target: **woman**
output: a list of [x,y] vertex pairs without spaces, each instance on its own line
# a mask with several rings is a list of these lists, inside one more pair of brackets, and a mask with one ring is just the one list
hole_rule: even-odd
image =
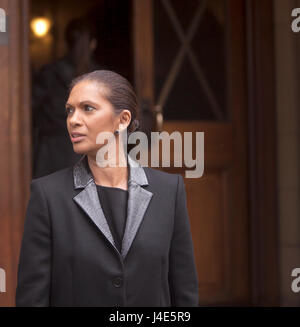
[[[116,165],[103,167],[97,155],[99,149],[112,143],[106,142],[96,144],[97,135],[101,132],[111,132],[115,137],[117,150],[124,137],[125,133],[134,131],[137,124],[138,106],[136,96],[129,82],[120,75],[110,71],[100,70],[80,76],[72,84],[66,106],[67,114],[67,127],[75,152],[83,155],[79,162],[74,166],[34,180],[31,184],[31,197],[28,205],[20,256],[16,302],[17,306],[198,306],[198,286],[183,178],[179,175],[166,173],[139,165],[123,151],[116,151]],[[121,165],[128,161],[127,167]]]

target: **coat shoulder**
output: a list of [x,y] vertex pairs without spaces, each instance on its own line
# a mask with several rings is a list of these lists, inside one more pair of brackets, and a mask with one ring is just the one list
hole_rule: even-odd
[[53,173],[37,178],[33,179],[31,183],[35,183],[41,185],[45,191],[54,190],[64,189],[69,186],[72,186],[73,180],[73,167],[69,167],[57,171]]
[[147,177],[150,184],[156,184],[154,185],[164,186],[168,187],[177,188],[178,180],[180,175],[179,174],[169,173],[153,168],[147,167],[143,167]]

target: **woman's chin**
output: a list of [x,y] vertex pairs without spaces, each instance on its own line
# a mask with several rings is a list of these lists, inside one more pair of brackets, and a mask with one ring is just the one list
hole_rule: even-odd
[[78,154],[82,155],[83,154],[87,154],[85,153],[89,152],[90,149],[87,149],[89,148],[81,144],[78,144],[74,143],[73,146],[73,151]]
[[87,145],[79,144],[75,144],[74,142],[73,147],[73,151],[78,154],[81,155],[86,155],[94,157],[96,157],[97,153],[98,149],[99,150],[98,146],[97,148],[88,146]]

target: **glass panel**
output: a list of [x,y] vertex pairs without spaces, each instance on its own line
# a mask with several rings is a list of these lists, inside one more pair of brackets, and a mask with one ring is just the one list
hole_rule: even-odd
[[[177,0],[154,0],[154,62],[155,102],[162,107],[164,119],[192,120],[214,120],[223,121],[228,119],[226,100],[226,79],[225,64],[226,60],[225,41],[225,0],[191,0],[187,1]],[[192,26],[194,26],[192,37],[188,38]]]
[[213,120],[214,118],[213,112],[209,109],[209,104],[205,95],[198,82],[188,58],[185,58],[181,67],[181,69],[171,91],[164,107],[164,119],[196,120],[198,119],[209,120]]
[[198,6],[199,2],[199,0],[192,0],[182,1],[170,0],[170,3],[176,13],[177,17],[179,17],[181,25],[185,32],[188,28]]

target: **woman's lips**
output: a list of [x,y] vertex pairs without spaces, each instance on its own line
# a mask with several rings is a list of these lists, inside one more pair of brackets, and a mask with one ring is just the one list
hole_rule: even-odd
[[78,133],[71,133],[71,139],[72,143],[76,143],[82,141],[84,139],[85,135]]

